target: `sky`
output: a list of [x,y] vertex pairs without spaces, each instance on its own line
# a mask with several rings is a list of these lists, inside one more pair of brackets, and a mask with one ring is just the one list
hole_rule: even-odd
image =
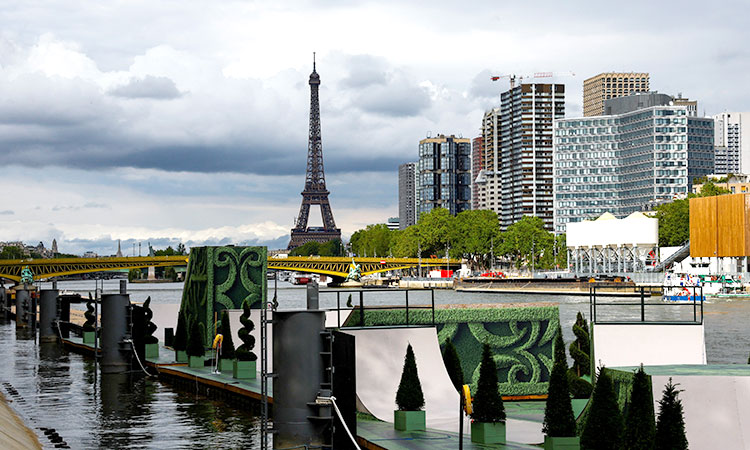
[[[750,70],[749,2],[728,0],[719,3],[633,0],[619,5],[601,1],[469,2],[441,1],[197,1],[3,0],[0,10],[0,184],[0,241],[20,240],[49,247],[54,237],[62,253],[114,255],[119,238],[125,255],[137,253],[137,243],[162,248],[182,242],[189,246],[223,244],[285,246],[300,206],[306,161],[312,53],[317,52],[323,149],[327,184],[334,217],[345,238],[360,228],[398,215],[398,164],[416,160],[418,140],[433,134],[478,135],[483,111],[499,104],[499,94],[508,88],[507,80],[490,81],[490,75],[554,72],[560,76],[542,80],[566,84],[566,117],[581,116],[583,79],[605,71],[649,71],[652,90],[699,100],[699,114],[750,110],[747,76]],[[322,224],[318,210],[312,209],[310,225]]]

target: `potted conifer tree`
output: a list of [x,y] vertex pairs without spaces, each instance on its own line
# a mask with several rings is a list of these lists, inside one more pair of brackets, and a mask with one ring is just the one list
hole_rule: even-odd
[[183,312],[178,313],[178,319],[173,344],[173,348],[175,351],[175,356],[176,362],[188,362],[186,350],[187,346],[187,329],[185,316]]
[[205,345],[204,332],[200,322],[196,319],[192,321],[188,338],[186,352],[188,357],[189,368],[203,368],[205,361]]
[[96,329],[95,328],[95,310],[93,302],[89,293],[89,300],[86,305],[87,309],[84,313],[84,317],[86,318],[85,322],[82,327],[83,339],[83,344],[94,344],[95,342]]
[[143,304],[145,320],[146,321],[145,326],[146,336],[144,337],[145,349],[145,358],[157,359],[159,355],[159,343],[158,338],[153,335],[157,328],[157,326],[152,322],[153,316],[153,312],[150,308],[150,303],[151,299],[150,295]]
[[233,368],[235,356],[235,349],[232,336],[228,310],[225,309],[222,314],[221,325],[220,331],[222,336],[222,340],[221,353],[219,361],[219,368],[220,372],[228,372],[233,371]]
[[605,369],[601,368],[597,377],[586,422],[580,438],[581,448],[587,450],[619,450],[623,448],[623,431],[624,426],[621,412],[618,405],[612,382]]
[[629,405],[626,417],[625,436],[626,449],[636,449],[653,450],[654,446],[656,429],[655,428],[655,419],[653,398],[650,377],[644,372],[642,364],[639,369],[634,375],[633,384]]
[[549,383],[548,395],[546,403],[543,430],[545,434],[544,446],[545,450],[580,450],[580,440],[576,433],[576,424],[573,412],[568,381],[568,369],[561,329],[558,327],[557,337],[554,343],[554,361]]
[[396,404],[398,409],[394,411],[394,426],[396,430],[407,431],[424,431],[426,427],[425,411],[422,409],[425,403],[420,381],[418,375],[415,357],[411,344],[409,344],[406,352],[402,374],[398,389],[396,395]]
[[477,390],[472,403],[473,407],[471,429],[471,441],[476,443],[485,444],[505,443],[506,437],[505,421],[506,417],[503,401],[498,389],[497,367],[491,353],[489,344],[485,343],[483,347],[483,352],[479,370],[479,378],[477,384]]
[[657,450],[667,449],[682,450],[688,450],[688,443],[685,432],[684,412],[681,401],[678,397],[679,391],[670,376],[668,383],[665,387],[662,398],[659,402],[659,412],[656,425],[655,441]]
[[443,361],[449,376],[457,392],[461,393],[463,388],[464,383],[463,372],[459,356],[455,347],[450,339],[446,337],[445,348],[443,355]]
[[251,312],[248,302],[243,302],[243,313],[240,318],[240,321],[243,326],[238,332],[238,336],[243,343],[234,351],[236,357],[233,362],[233,377],[237,379],[252,379],[256,378],[256,364],[257,356],[252,351],[255,345],[255,337],[250,334],[255,327],[251,319]]

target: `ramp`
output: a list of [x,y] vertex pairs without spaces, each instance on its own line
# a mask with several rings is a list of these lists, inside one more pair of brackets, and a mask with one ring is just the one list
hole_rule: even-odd
[[[443,363],[435,327],[405,327],[401,328],[373,328],[342,331],[355,336],[356,358],[357,393],[360,404],[373,415],[379,419],[388,422],[393,422],[393,412],[396,408],[395,398],[403,367],[405,354],[408,344],[412,345],[415,355],[420,380],[425,399],[426,422],[428,428],[453,432],[457,432],[459,427],[459,397],[452,384]],[[507,441],[525,443],[541,443],[544,439],[539,422],[508,418],[507,424]],[[467,434],[469,429],[465,422],[464,429]]]

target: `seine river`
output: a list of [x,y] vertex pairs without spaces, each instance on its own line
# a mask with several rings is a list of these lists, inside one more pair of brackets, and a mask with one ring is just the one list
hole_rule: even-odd
[[[38,434],[43,445],[51,449],[54,445],[44,435],[41,428],[53,428],[71,448],[258,448],[258,418],[247,412],[191,392],[177,390],[167,383],[135,374],[102,378],[95,369],[92,360],[62,350],[55,344],[42,346],[31,340],[17,339],[13,324],[1,324],[0,329],[0,353],[4,360],[0,367],[1,391]],[[708,362],[717,364],[746,363],[750,351],[747,321],[750,316],[750,300],[716,300],[705,305],[704,316]],[[559,302],[561,320],[566,342],[573,339],[571,327],[579,310],[588,317],[589,297],[474,293],[435,290],[435,304]],[[132,301],[142,301],[150,295],[154,304],[180,304],[182,283],[128,284]],[[305,288],[279,282],[277,294],[280,309],[302,308],[305,304]],[[692,307],[665,307],[654,300],[646,311],[648,320],[692,319]],[[365,292],[365,305],[403,305],[404,292]],[[640,311],[631,307],[598,307],[598,319],[613,319],[625,315],[636,317]],[[84,293],[94,290],[94,281],[58,282],[58,289]],[[430,304],[430,291],[410,293],[410,304]],[[336,294],[321,293],[321,307],[336,307]],[[118,291],[119,280],[104,281],[104,291]],[[341,304],[345,305],[347,294],[341,294]],[[273,296],[273,282],[269,286],[269,298]],[[50,288],[49,283],[42,283],[42,288]]]

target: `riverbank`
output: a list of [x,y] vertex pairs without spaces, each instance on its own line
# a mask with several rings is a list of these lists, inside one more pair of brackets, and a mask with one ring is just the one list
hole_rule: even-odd
[[32,430],[26,426],[21,419],[10,406],[7,399],[0,393],[0,448],[11,450],[42,449],[41,444]]

